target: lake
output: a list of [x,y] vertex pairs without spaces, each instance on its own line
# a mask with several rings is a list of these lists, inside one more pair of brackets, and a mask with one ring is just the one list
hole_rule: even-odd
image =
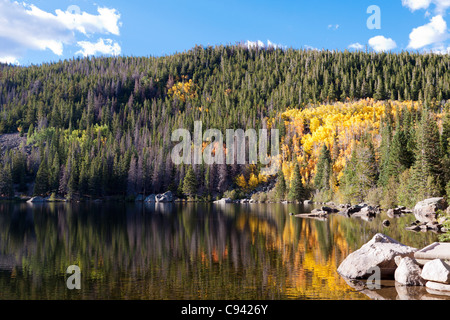
[[[312,207],[290,204],[195,204],[73,203],[34,204],[20,203],[0,203],[0,299],[19,300],[83,300],[87,299],[106,300],[138,300],[299,300],[366,300],[368,296],[351,286],[337,274],[336,269],[346,256],[363,245],[379,231],[407,245],[422,248],[437,240],[437,235],[432,233],[416,233],[404,230],[405,225],[415,220],[412,215],[392,220],[389,229],[382,225],[384,214],[371,221],[334,215],[325,221],[296,218],[288,213],[310,212]],[[77,265],[81,271],[81,290],[70,290],[66,288],[67,267]]]

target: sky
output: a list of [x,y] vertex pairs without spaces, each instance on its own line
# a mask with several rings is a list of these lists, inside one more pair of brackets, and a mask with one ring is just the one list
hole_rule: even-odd
[[96,56],[161,56],[189,50],[196,45],[209,46],[244,43],[250,47],[258,46],[316,50],[364,50],[400,52],[404,51],[450,53],[450,39],[449,26],[450,0],[271,0],[170,0],[142,0],[26,0],[20,1],[0,0],[0,62],[21,65],[40,64],[79,57]]

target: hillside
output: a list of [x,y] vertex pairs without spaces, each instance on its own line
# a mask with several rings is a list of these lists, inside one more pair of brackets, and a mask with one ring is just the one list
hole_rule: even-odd
[[[270,127],[280,129],[284,145],[291,149],[297,143],[303,186],[310,191],[315,189],[312,182],[316,173],[316,161],[305,162],[301,154],[313,152],[316,160],[321,146],[320,141],[329,139],[332,132],[322,131],[326,139],[317,134],[309,140],[306,136],[297,141],[291,136],[289,119],[296,120],[297,115],[285,113],[312,109],[318,105],[320,110],[332,109],[336,102],[377,101],[397,101],[401,104],[416,101],[421,107],[414,111],[411,130],[417,130],[423,109],[429,110],[432,117],[444,117],[446,100],[450,99],[449,55],[402,53],[398,54],[267,49],[250,49],[239,46],[215,47],[196,47],[189,51],[171,56],[142,58],[130,57],[77,59],[38,66],[23,67],[0,65],[0,133],[24,132],[28,142],[28,150],[26,155],[17,150],[3,155],[2,172],[6,177],[0,191],[4,196],[12,192],[11,184],[20,193],[20,184],[35,182],[34,195],[46,195],[57,193],[70,198],[114,196],[124,197],[139,194],[160,193],[170,189],[183,197],[183,182],[189,167],[175,166],[169,158],[173,145],[169,138],[174,129],[186,128],[192,132],[194,120],[202,120],[204,129],[217,128],[223,132],[227,129],[256,129]],[[205,199],[214,198],[233,188],[246,192],[264,182],[259,176],[259,166],[204,165],[194,166],[196,195]],[[347,146],[338,161],[341,174],[351,156],[351,149]],[[308,123],[304,130],[329,129],[317,115],[319,122]],[[438,127],[440,140],[446,132],[442,121]],[[380,170],[377,166],[375,185],[378,185]],[[384,152],[377,151],[377,161],[381,161]],[[440,185],[444,185],[448,179],[442,175]],[[293,166],[292,157],[283,161]],[[440,150],[447,152],[445,140]],[[394,116],[392,133],[396,133]],[[359,141],[361,137],[351,137],[350,140]],[[438,193],[443,193],[445,188],[441,186]],[[375,122],[382,123],[381,115]],[[291,177],[285,177],[289,185]]]

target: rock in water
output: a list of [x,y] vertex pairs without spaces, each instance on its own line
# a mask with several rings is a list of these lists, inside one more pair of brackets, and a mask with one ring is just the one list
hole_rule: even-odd
[[399,263],[394,275],[397,282],[403,285],[412,286],[422,286],[426,284],[426,282],[421,276],[422,270],[419,264],[413,259],[409,257],[406,257],[401,259],[400,263]]
[[171,191],[169,191],[163,194],[160,194],[156,196],[156,202],[163,203],[173,202],[173,195]]
[[423,268],[422,277],[426,280],[442,283],[446,284],[450,284],[450,266],[441,259],[436,259],[426,263]]
[[430,198],[417,203],[413,211],[414,215],[415,215],[416,219],[422,222],[427,222],[425,223],[436,221],[437,215],[437,210],[445,210],[447,207],[446,202],[444,198]]
[[450,292],[450,285],[448,284],[444,284],[431,281],[429,281],[426,283],[426,287],[433,290],[438,291]]
[[222,198],[222,199],[214,201],[213,203],[218,204],[225,204],[234,202],[231,200],[233,199],[227,198]]
[[381,278],[393,278],[396,269],[395,258],[397,256],[408,257],[412,258],[417,249],[404,245],[385,235],[378,233],[372,239],[356,251],[350,254],[340,265],[337,270],[339,274],[345,278],[354,279],[365,279],[374,274],[374,268],[379,268]]
[[42,197],[38,196],[36,197],[34,197],[27,201],[29,203],[43,203],[47,201]]

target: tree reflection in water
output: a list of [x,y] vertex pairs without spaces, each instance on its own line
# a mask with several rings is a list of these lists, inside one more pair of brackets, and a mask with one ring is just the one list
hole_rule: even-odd
[[[376,232],[382,232],[406,244],[420,248],[436,240],[434,234],[415,234],[404,230],[404,225],[414,217],[396,219],[388,230],[382,226],[382,216],[370,222],[346,218],[336,215],[325,221],[308,220],[291,217],[288,212],[304,212],[312,209],[294,205],[270,204],[229,204],[222,206],[206,204],[136,204],[116,203],[22,204],[0,203],[0,299],[232,299],[258,300],[305,299],[367,299],[367,297],[350,286],[336,272],[337,267],[346,256],[369,240]],[[66,270],[69,265],[78,265],[82,272],[82,290],[70,291],[65,287]]]

